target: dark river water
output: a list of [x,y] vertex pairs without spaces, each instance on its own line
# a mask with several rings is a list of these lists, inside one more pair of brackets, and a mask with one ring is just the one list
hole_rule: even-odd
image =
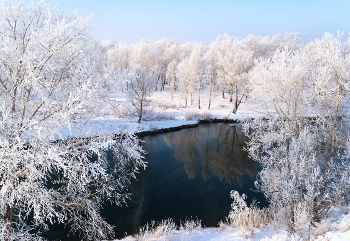
[[[139,173],[136,180],[132,182],[129,188],[133,196],[126,206],[120,207],[106,203],[101,213],[107,222],[115,226],[116,238],[121,238],[128,234],[134,234],[148,222],[171,218],[178,224],[187,219],[201,220],[202,225],[208,227],[217,226],[218,222],[228,216],[231,204],[230,191],[236,190],[247,195],[248,205],[255,197],[260,203],[260,207],[267,204],[262,194],[254,191],[254,181],[260,166],[247,157],[247,153],[242,150],[247,140],[243,134],[239,124],[203,124],[198,127],[160,135],[142,137],[144,148],[147,152],[146,159],[148,167]],[[53,227],[45,236],[52,240],[80,240],[71,236],[67,238],[62,226]]]

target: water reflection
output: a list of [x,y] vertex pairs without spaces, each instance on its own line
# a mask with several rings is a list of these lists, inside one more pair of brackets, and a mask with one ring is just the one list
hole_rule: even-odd
[[159,141],[163,141],[172,151],[175,158],[184,162],[184,167],[189,179],[195,179],[199,174],[204,180],[208,180],[212,176],[216,176],[230,184],[235,180],[241,187],[242,183],[242,175],[247,174],[253,179],[257,173],[256,165],[247,155],[243,150],[244,143],[247,139],[242,132],[240,125],[234,124],[230,125],[226,124],[217,124],[215,128],[209,125],[200,125],[199,127],[166,134],[146,139],[145,144],[145,149],[152,153]]
[[[143,145],[148,154],[145,156],[149,166],[137,175],[137,180],[130,183],[129,189],[133,195],[127,206],[120,207],[105,201],[101,215],[106,221],[115,227],[116,238],[122,238],[126,233],[131,234],[137,233],[141,227],[152,220],[159,221],[171,217],[177,224],[187,218],[197,218],[202,220],[202,225],[209,227],[215,226],[228,215],[232,201],[229,196],[230,190],[236,190],[247,195],[248,205],[255,197],[260,203],[260,207],[266,204],[263,194],[254,192],[254,180],[257,173],[257,164],[250,160],[242,149],[246,140],[239,124],[210,124],[166,134],[144,137]],[[59,227],[55,230],[50,230],[52,239],[62,238],[62,240],[74,240],[74,236],[67,237]]]

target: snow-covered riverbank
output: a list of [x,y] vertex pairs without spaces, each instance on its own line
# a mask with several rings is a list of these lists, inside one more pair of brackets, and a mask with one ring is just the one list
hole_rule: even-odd
[[236,114],[232,114],[233,103],[229,101],[229,96],[227,95],[223,99],[220,92],[213,92],[212,100],[210,109],[208,109],[208,95],[204,89],[201,108],[200,110],[195,102],[191,105],[184,106],[184,100],[181,99],[181,93],[175,93],[173,101],[170,97],[170,92],[165,90],[161,92],[153,92],[151,96],[144,114],[141,123],[137,123],[138,118],[132,115],[132,106],[131,108],[124,94],[110,94],[110,100],[115,102],[117,107],[113,111],[107,105],[99,111],[108,113],[108,116],[104,118],[98,117],[92,117],[85,128],[86,132],[82,133],[80,129],[76,131],[66,129],[63,135],[72,137],[77,135],[84,136],[92,136],[91,130],[99,130],[100,133],[107,133],[111,134],[115,133],[117,128],[125,128],[137,132],[156,130],[195,124],[200,120],[219,119],[226,120],[241,120],[245,118],[256,117],[262,115],[254,110],[260,108],[256,104],[248,102],[243,102],[240,106]]
[[[199,241],[299,241],[306,240],[297,236],[293,236],[280,228],[276,227],[272,224],[268,224],[264,229],[255,229],[252,236],[250,234],[250,230],[244,227],[240,228],[231,228],[227,226],[222,226],[218,228],[204,228],[196,227],[192,229],[181,228],[176,230],[170,227],[165,229],[164,227],[156,229],[151,233],[137,236],[128,236],[121,240],[125,241],[146,240],[168,241],[166,240],[179,241],[184,241],[188,240]],[[321,224],[319,228],[319,236],[311,239],[317,241],[346,241],[350,240],[350,214],[346,214],[338,210],[333,212],[330,218]]]

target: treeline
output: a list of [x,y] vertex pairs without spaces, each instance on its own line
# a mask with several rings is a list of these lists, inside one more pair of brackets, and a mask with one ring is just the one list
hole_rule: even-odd
[[[244,38],[235,37],[226,35],[219,35],[211,44],[207,45],[202,42],[190,42],[179,44],[173,40],[164,38],[157,41],[141,40],[135,44],[118,43],[114,41],[96,43],[96,51],[101,71],[107,71],[113,78],[115,82],[111,84],[106,84],[105,88],[110,89],[118,82],[118,88],[124,92],[132,82],[130,78],[137,82],[147,82],[141,88],[147,88],[148,94],[152,91],[162,91],[168,86],[173,100],[175,91],[181,92],[186,106],[196,104],[201,108],[201,97],[203,88],[208,88],[209,98],[208,110],[210,109],[212,91],[221,91],[224,98],[227,93],[233,105],[233,113],[236,113],[238,107],[247,93],[246,83],[248,78],[248,74],[255,64],[256,60],[260,58],[270,58],[277,49],[286,49],[295,50],[299,48],[300,37],[297,33],[277,34],[270,38],[251,35]],[[142,92],[139,87],[138,92]]]

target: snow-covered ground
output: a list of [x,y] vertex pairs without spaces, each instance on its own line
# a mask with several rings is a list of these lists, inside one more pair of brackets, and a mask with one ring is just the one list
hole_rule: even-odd
[[[250,232],[242,228],[231,228],[227,227],[225,228],[197,228],[190,231],[182,230],[172,230],[161,233],[154,232],[153,235],[146,235],[139,237],[135,237],[129,236],[121,240],[124,241],[147,240],[168,241],[166,240],[179,241],[184,241],[188,240],[197,241],[299,241],[306,240],[297,236],[293,236],[285,231],[275,228],[255,229],[253,235],[246,235]],[[337,213],[333,219],[325,224],[323,229],[318,237],[311,237],[311,240],[318,241],[350,241],[350,214],[341,214]]]
[[[260,116],[258,103],[244,102],[240,105],[236,114],[232,114],[233,103],[229,101],[229,95],[225,94],[225,98],[222,98],[221,92],[213,92],[212,99],[211,108],[208,110],[208,92],[205,90],[201,97],[201,109],[198,109],[198,97],[194,94],[192,106],[190,96],[188,96],[188,104],[185,108],[185,102],[180,93],[175,93],[173,101],[171,97],[170,91],[165,90],[152,93],[146,112],[141,123],[137,123],[138,118],[130,114],[132,109],[123,95],[112,94],[108,97],[116,104],[117,108],[111,111],[106,106],[104,111],[112,113],[108,117],[103,119],[99,117],[92,118],[88,124],[87,130],[99,130],[106,133],[115,133],[118,128],[124,128],[138,132],[174,127],[196,123],[201,119],[229,119],[240,120]],[[203,241],[216,240],[220,241],[229,240],[274,241],[303,240],[297,237],[293,237],[284,231],[274,228],[267,227],[266,229],[255,230],[254,235],[249,237],[244,237],[244,231],[240,229],[227,228],[223,229],[217,228],[208,228],[189,231],[173,230],[162,235],[158,235],[141,240],[199,240]],[[336,217],[328,227],[329,229],[316,239],[319,241],[331,240],[329,241],[350,240],[350,214],[343,214]],[[64,135],[69,136],[78,136],[77,131],[66,129]],[[125,241],[137,240],[135,237],[129,236],[123,239]],[[87,132],[82,135],[87,136],[93,134]]]
[[207,89],[201,96],[201,109],[198,109],[198,98],[195,94],[193,97],[193,104],[191,105],[190,95],[188,95],[188,104],[186,108],[185,101],[181,97],[181,93],[175,93],[172,101],[170,91],[165,90],[152,93],[144,114],[141,123],[137,123],[137,117],[131,114],[132,108],[123,94],[109,94],[110,98],[116,108],[111,108],[108,104],[100,109],[100,112],[109,113],[107,117],[92,117],[85,129],[84,134],[80,134],[80,130],[64,130],[64,136],[89,136],[95,134],[86,130],[99,130],[100,133],[114,133],[117,128],[126,128],[137,132],[168,128],[197,123],[199,119],[229,119],[240,120],[247,117],[255,117],[261,115],[254,111],[257,107],[250,103],[243,102],[240,106],[236,114],[232,114],[233,103],[229,101],[229,95],[225,93],[225,98],[222,98],[221,92],[212,92],[211,108],[208,110],[209,96]]

